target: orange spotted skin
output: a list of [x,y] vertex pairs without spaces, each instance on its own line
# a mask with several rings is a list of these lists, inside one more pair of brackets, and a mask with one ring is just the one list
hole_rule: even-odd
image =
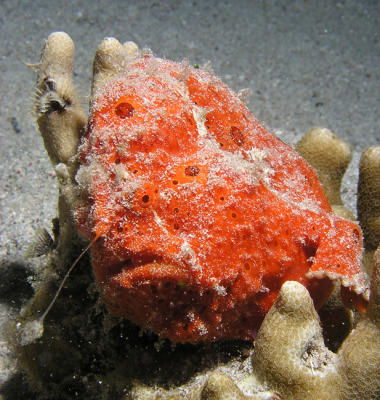
[[332,289],[331,279],[341,279],[348,298],[359,298],[364,289],[360,269],[362,238],[360,228],[354,223],[334,216],[313,169],[291,148],[267,131],[254,117],[234,93],[210,72],[146,55],[126,63],[125,72],[114,77],[95,93],[91,107],[89,129],[80,150],[81,167],[76,178],[86,192],[84,203],[77,210],[78,229],[86,236],[101,235],[92,248],[92,264],[97,281],[111,314],[125,317],[139,325],[175,342],[193,342],[229,339],[252,339],[284,282],[288,280],[297,280],[308,288],[318,308],[325,301]]

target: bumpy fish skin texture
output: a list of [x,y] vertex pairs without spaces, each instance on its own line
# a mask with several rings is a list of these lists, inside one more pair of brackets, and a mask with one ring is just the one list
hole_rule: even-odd
[[364,289],[360,266],[363,236],[358,225],[333,215],[315,172],[294,150],[266,130],[232,91],[210,72],[147,55],[141,55],[125,63],[125,69],[111,78],[93,94],[87,133],[79,151],[81,165],[75,180],[87,191],[84,201],[76,211],[78,230],[88,237],[101,236],[92,249],[91,255],[94,272],[108,309],[115,315],[125,317],[139,325],[175,342],[193,342],[229,339],[253,339],[265,315],[274,302],[283,283],[291,279],[302,283],[310,292],[316,306],[323,304],[332,289],[332,279],[340,279],[347,299],[353,299],[360,308],[366,302],[359,299]]

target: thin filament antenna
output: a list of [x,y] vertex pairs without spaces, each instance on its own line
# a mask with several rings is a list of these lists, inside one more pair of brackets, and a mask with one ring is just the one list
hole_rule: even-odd
[[46,309],[39,319],[43,321],[49,312],[56,301],[64,285],[70,274],[74,268],[83,256],[92,246],[98,239],[101,235],[100,233],[96,235],[84,249],[76,259],[66,273],[54,297],[47,308]]

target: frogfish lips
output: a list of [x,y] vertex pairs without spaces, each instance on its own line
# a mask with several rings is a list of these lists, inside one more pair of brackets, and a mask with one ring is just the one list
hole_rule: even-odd
[[255,118],[235,94],[210,72],[146,55],[124,60],[123,68],[94,88],[89,126],[80,149],[80,166],[76,179],[87,194],[76,211],[78,230],[90,238],[95,234],[101,237],[93,246],[91,256],[95,276],[108,308],[114,315],[126,317],[137,324],[175,342],[193,342],[228,339],[252,339],[263,318],[275,300],[283,283],[288,280],[296,280],[308,288],[317,307],[322,305],[332,289],[332,280],[340,280],[345,299],[361,307],[365,306],[365,287],[360,268],[363,236],[358,225],[333,215],[315,172],[295,151],[267,131]]

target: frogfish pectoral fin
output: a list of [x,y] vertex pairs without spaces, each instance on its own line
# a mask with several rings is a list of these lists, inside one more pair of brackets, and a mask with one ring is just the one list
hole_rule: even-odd
[[364,311],[368,303],[369,293],[369,286],[365,276],[361,270],[362,252],[362,232],[357,224],[339,217],[334,217],[331,223],[331,228],[321,237],[318,248],[315,255],[315,259],[310,268],[307,274],[307,278],[316,278],[321,279],[327,277],[332,280],[339,280],[341,284],[341,289],[342,299],[347,305],[356,307],[359,311]]

